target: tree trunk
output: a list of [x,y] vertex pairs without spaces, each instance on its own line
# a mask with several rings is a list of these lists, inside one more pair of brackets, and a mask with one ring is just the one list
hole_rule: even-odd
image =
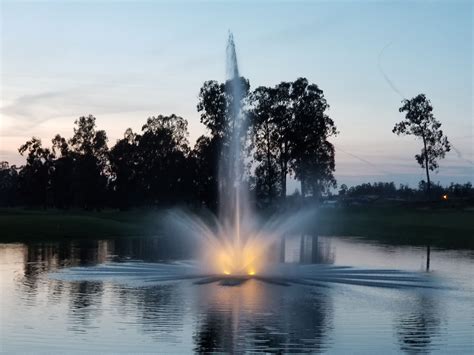
[[286,150],[286,146],[284,146],[282,150],[280,159],[280,163],[281,173],[280,171],[281,194],[282,200],[285,201],[286,199],[286,175],[287,171]]
[[427,248],[427,252],[426,267],[426,271],[429,271],[430,269],[430,245],[428,245]]
[[270,203],[272,204],[275,197],[274,192],[274,188],[273,171],[271,159],[270,135],[270,130],[268,126],[268,124],[266,124],[266,144],[267,152],[266,150],[267,168],[268,169],[267,176],[267,181],[266,181],[268,189],[268,195]]
[[424,134],[423,137],[424,149],[425,167],[427,179],[427,191],[428,199],[430,199],[431,195],[431,185],[429,173],[428,160],[428,155],[426,147],[426,140]]
[[287,195],[286,188],[286,169],[284,168],[281,173],[281,181],[282,189],[281,196],[284,201],[286,198],[286,193]]

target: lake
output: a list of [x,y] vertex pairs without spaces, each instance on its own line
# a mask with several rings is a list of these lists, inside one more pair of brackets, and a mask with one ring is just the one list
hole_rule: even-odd
[[[217,282],[196,283],[195,279],[185,279],[149,282],[154,276],[181,265],[189,265],[187,253],[171,247],[161,238],[125,238],[63,242],[0,244],[0,350],[4,352],[149,352],[172,353],[207,352],[257,352],[388,353],[395,352],[474,353],[474,290],[473,273],[474,251],[430,249],[429,271],[427,271],[427,248],[387,245],[353,237],[304,237],[287,238],[283,259],[286,266],[304,268],[309,273],[324,269],[323,275],[347,275],[335,277],[323,277],[315,284],[266,282],[253,277],[233,287]],[[430,288],[417,281],[401,287],[397,280],[402,276],[429,281]]]

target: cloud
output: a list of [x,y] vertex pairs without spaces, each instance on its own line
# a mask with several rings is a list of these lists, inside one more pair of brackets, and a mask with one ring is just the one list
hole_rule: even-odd
[[142,94],[142,90],[138,89],[137,94],[132,96],[129,88],[125,86],[107,84],[107,85],[92,85],[20,96],[7,106],[0,108],[0,113],[2,117],[2,136],[9,136],[27,132],[49,120],[64,117],[76,117],[89,114],[100,115],[142,111],[147,109],[152,110],[152,98]]

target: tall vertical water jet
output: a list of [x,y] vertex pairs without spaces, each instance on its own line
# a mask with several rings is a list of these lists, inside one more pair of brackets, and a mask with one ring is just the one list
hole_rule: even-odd
[[217,218],[209,216],[205,219],[188,212],[175,210],[168,214],[164,222],[173,234],[181,233],[187,237],[194,237],[200,241],[199,257],[204,272],[209,274],[244,275],[260,274],[271,263],[267,262],[272,259],[270,250],[277,244],[282,237],[302,228],[314,220],[312,211],[281,214],[259,221],[249,202],[249,192],[244,177],[246,135],[248,126],[244,109],[247,83],[239,73],[234,37],[229,33],[226,51],[225,111],[222,124],[225,130],[220,138],[221,147],[218,171],[218,187],[219,201]]
[[242,109],[242,101],[244,97],[243,87],[243,81],[240,77],[234,39],[232,33],[229,33],[228,41],[226,49],[226,69],[227,73],[226,88],[226,95],[229,101],[227,111],[229,121],[228,124],[227,140],[224,138],[219,169],[219,218],[227,224],[231,232],[227,237],[231,239],[230,243],[233,247],[233,257],[235,264],[241,264],[243,243],[241,226],[244,209],[248,212],[247,196],[247,192],[243,185],[243,153],[245,139],[246,127],[245,116]]

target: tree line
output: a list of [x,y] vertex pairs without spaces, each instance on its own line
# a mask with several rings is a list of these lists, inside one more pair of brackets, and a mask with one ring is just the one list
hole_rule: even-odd
[[[427,182],[421,181],[416,189],[404,184],[400,184],[398,188],[394,182],[384,182],[364,183],[349,187],[345,184],[342,184],[339,188],[338,193],[338,197],[343,199],[348,197],[352,198],[372,196],[379,198],[389,198],[409,200],[420,200],[425,199],[427,187]],[[463,184],[457,183],[452,183],[445,187],[439,184],[431,184],[431,192],[436,199],[442,199],[443,197],[447,199],[456,198],[460,199],[463,198],[474,198],[474,189],[471,183],[469,182]]]
[[[11,166],[6,162],[0,163],[0,204],[4,206],[20,205],[38,207],[99,209],[105,207],[127,208],[145,206],[164,206],[179,203],[203,205],[215,210],[218,202],[219,163],[229,159],[225,155],[232,136],[235,107],[241,107],[246,121],[241,139],[245,154],[245,174],[242,178],[247,182],[259,207],[266,207],[280,202],[286,198],[287,177],[292,176],[301,183],[301,196],[317,200],[337,187],[335,176],[335,149],[330,139],[338,134],[335,123],[328,115],[329,106],[322,89],[302,77],[292,82],[282,82],[272,87],[261,86],[251,90],[249,81],[242,77],[233,79],[238,81],[240,96],[234,98],[229,82],[206,81],[200,89],[197,106],[201,121],[208,131],[198,138],[193,147],[188,141],[188,120],[174,114],[149,117],[137,133],[128,128],[122,137],[109,149],[106,131],[97,129],[95,116],[89,115],[76,119],[72,137],[65,138],[58,134],[52,138],[50,147],[45,147],[39,138],[33,137],[19,148],[19,153],[26,157],[26,164],[20,167]],[[399,112],[406,112],[405,120],[395,125],[393,132],[397,134],[411,134],[421,138],[424,144],[421,154],[416,156],[417,161],[426,171],[428,181],[425,190],[430,191],[429,171],[438,169],[437,162],[451,147],[440,129],[441,124],[433,117],[431,103],[421,94],[410,100],[404,100]]]
[[184,202],[216,208],[217,201],[218,164],[226,159],[224,148],[231,140],[235,100],[239,100],[246,120],[245,134],[242,138],[245,149],[246,180],[260,205],[265,206],[285,198],[287,176],[292,175],[301,182],[302,194],[317,198],[337,185],[334,177],[335,163],[334,146],[327,140],[338,133],[334,123],[327,113],[329,107],[321,89],[303,77],[291,82],[283,82],[273,87],[261,87],[251,90],[248,80],[242,77],[236,79],[241,86],[242,97],[234,97],[228,88],[230,82],[207,81],[201,86],[197,107],[201,122],[207,127],[207,133],[198,138],[193,148],[188,141],[188,120],[174,114],[149,117],[138,133],[127,128],[122,138],[109,148],[107,133],[97,128],[95,116],[90,115],[81,117],[75,121],[72,138],[65,138],[58,134],[51,139],[51,146],[47,148],[39,138],[33,137],[19,148],[19,153],[26,157],[26,164],[18,168],[2,161],[0,168],[0,203],[5,206],[21,205],[42,207],[98,209],[104,207],[116,207],[124,209],[137,206],[161,206]]

